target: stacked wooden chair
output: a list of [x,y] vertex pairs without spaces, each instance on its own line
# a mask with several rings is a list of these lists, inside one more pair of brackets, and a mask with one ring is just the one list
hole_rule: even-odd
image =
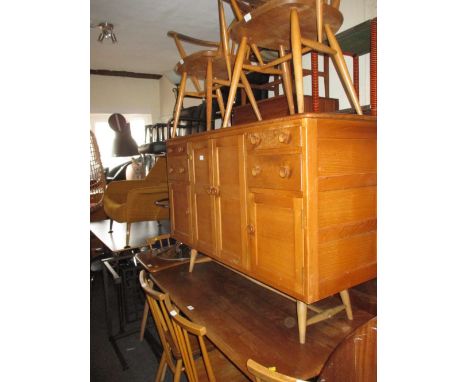
[[[146,271],[142,270],[139,276],[141,286],[145,293],[147,302],[156,326],[163,350],[158,369],[156,373],[155,382],[165,381],[165,376],[168,366],[173,374],[173,381],[179,382],[184,371],[189,382],[202,381],[215,381],[217,376],[220,381],[248,381],[247,377],[239,371],[210,343],[206,343],[204,337],[206,329],[183,318],[177,308],[172,305],[169,295],[155,290],[153,284]],[[188,333],[195,333],[195,337]]]
[[[304,103],[302,54],[312,51],[330,55],[351,103],[358,114],[363,114],[341,50],[334,33],[339,29],[343,21],[343,17],[339,10],[339,0],[333,0],[329,3],[325,0],[278,0],[260,1],[244,0],[240,2],[236,0],[229,0],[238,21],[231,26],[230,36],[238,45],[237,53],[232,75],[230,90],[223,121],[223,127],[228,126],[230,116],[237,88],[244,71],[255,71],[282,76],[284,91],[287,99],[290,114],[304,113]],[[265,63],[260,52],[260,48],[279,51],[279,58]],[[288,61],[292,61],[294,70],[294,78],[297,110],[294,105],[291,74],[289,72]],[[258,61],[258,65],[252,65],[245,62],[244,58],[251,48]],[[249,13],[243,14],[241,8],[245,10],[252,9]],[[324,42],[324,33],[329,44]],[[256,5],[248,8],[248,4]],[[280,65],[280,69],[275,68]]]
[[[169,299],[165,300],[166,307],[171,317],[174,330],[178,346],[180,350],[188,382],[210,381],[208,382],[220,381],[241,382],[250,380],[236,368],[219,350],[215,349],[209,352],[205,343],[206,328],[202,326],[190,321],[182,316],[171,304]],[[193,343],[193,338],[197,339],[197,347],[199,347],[201,357],[197,358],[194,357],[195,351]]]
[[[212,106],[213,93],[214,91],[220,110],[221,116],[225,117],[224,108],[224,103],[220,88],[223,86],[229,86],[231,79],[231,68],[234,57],[230,46],[229,33],[226,23],[222,0],[218,0],[218,9],[220,29],[220,42],[212,42],[198,39],[172,31],[168,32],[168,36],[174,39],[177,48],[182,59],[176,65],[175,70],[181,77],[174,113],[174,120],[173,124],[172,137],[176,136],[176,128],[178,125],[184,97],[187,96],[197,97],[206,99],[206,120],[207,130],[211,130]],[[260,117],[254,96],[248,81],[245,75],[240,75],[242,84],[245,88],[248,97],[256,112],[258,119]],[[209,50],[202,50],[188,55],[182,45],[182,42],[190,43],[204,47],[217,48]],[[191,80],[196,90],[195,92],[186,92],[187,78]],[[200,84],[200,80],[204,80],[204,90]]]

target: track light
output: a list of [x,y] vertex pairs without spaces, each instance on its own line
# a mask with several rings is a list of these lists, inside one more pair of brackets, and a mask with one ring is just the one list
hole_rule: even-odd
[[113,24],[106,22],[102,22],[97,26],[101,29],[101,33],[98,37],[98,41],[102,43],[104,39],[106,39],[110,38],[112,42],[112,43],[116,43],[117,39],[113,31]]

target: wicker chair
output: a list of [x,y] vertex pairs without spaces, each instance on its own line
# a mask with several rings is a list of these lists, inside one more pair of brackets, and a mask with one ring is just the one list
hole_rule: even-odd
[[99,150],[96,139],[94,134],[90,129],[90,211],[91,213],[97,210],[101,207],[103,203],[104,193],[106,186],[106,178],[102,164]]
[[161,220],[169,218],[169,209],[162,206],[156,203],[168,199],[168,192],[166,162],[166,157],[158,157],[155,164],[144,180],[137,180],[115,181],[109,184],[104,194],[103,202],[105,211],[110,220],[110,232],[112,232],[112,224],[114,220],[118,222],[127,222],[126,239],[126,248],[129,244],[131,223],[133,222]]

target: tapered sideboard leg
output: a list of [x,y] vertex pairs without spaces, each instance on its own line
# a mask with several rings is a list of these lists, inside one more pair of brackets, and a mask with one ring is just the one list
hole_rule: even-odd
[[353,320],[353,316],[351,303],[350,300],[349,293],[347,289],[344,290],[340,292],[340,296],[345,307],[346,313],[348,320]]
[[193,270],[195,263],[196,258],[198,253],[197,250],[193,249],[191,249],[190,256],[189,272],[191,273]]
[[299,334],[299,342],[302,344],[306,343],[305,342],[306,335],[307,321],[307,306],[308,305],[303,302],[298,300],[297,303],[297,315]]

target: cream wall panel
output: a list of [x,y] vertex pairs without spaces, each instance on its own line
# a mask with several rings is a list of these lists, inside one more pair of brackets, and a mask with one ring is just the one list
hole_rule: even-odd
[[160,120],[160,80],[131,78],[111,76],[90,75],[90,113],[110,113],[133,114],[151,114],[153,123]]

